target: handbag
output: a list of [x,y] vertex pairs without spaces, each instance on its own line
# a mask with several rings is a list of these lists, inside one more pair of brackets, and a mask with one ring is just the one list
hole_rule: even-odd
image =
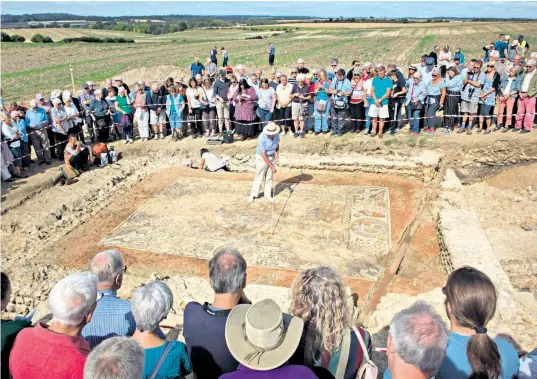
[[[334,109],[343,110],[347,108],[347,104],[344,100],[340,99],[337,99],[336,101],[335,97],[340,97],[336,95],[334,95],[334,99],[333,104]],[[335,87],[336,91],[337,89],[337,80]],[[342,88],[343,86],[343,81],[342,83]]]
[[367,348],[362,338],[360,333],[353,324],[352,328],[358,340],[362,350],[365,363],[363,360],[361,367],[360,367],[356,376],[356,379],[376,379],[378,375],[378,368],[372,360],[370,359]]
[[96,123],[99,129],[106,127],[106,123],[104,119],[105,118],[100,118],[96,120]]
[[152,372],[149,378],[150,379],[154,379],[157,377],[158,373],[164,362],[168,354],[171,347],[171,343],[170,341],[166,341],[166,345],[164,350],[162,354]]
[[307,104],[305,105],[307,106],[305,106],[301,104],[300,115],[304,117],[307,117],[308,115],[308,111]]
[[323,100],[318,100],[320,101],[315,101],[314,106],[316,111],[317,111],[320,113],[324,113],[326,110],[327,106],[327,102]]

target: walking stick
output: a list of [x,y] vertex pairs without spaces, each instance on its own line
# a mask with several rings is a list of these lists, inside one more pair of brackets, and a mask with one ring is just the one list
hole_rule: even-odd
[[275,198],[274,200],[275,192],[275,188],[276,176],[274,173],[273,178],[273,180],[271,192],[272,201],[272,205],[271,224],[271,235],[273,235],[275,231],[274,228],[273,223],[275,203]]
[[75,85],[74,81],[73,68],[71,63],[70,65],[70,70],[71,80],[72,84],[73,96],[75,96]]

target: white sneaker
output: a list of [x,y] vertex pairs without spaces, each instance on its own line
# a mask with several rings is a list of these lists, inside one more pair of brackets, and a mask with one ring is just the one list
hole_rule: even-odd
[[252,203],[254,201],[254,197],[253,196],[249,196],[248,201],[250,203]]
[[134,143],[133,139],[129,139],[129,143],[132,144]]
[[126,140],[123,140],[123,143],[126,144],[128,143],[128,140],[124,139]]
[[159,138],[158,134],[155,133],[154,137],[153,138],[154,140],[158,140]]
[[276,202],[274,198],[272,197],[265,197],[266,200],[270,203],[274,203]]
[[164,133],[160,133],[160,139],[165,139]]

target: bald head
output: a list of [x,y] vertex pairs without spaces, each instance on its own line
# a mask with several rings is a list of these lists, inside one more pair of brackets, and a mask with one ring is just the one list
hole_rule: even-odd
[[247,267],[246,262],[240,253],[234,249],[224,249],[215,254],[209,262],[209,274],[211,285],[216,294],[228,294],[240,292],[244,287],[246,283],[246,271]]

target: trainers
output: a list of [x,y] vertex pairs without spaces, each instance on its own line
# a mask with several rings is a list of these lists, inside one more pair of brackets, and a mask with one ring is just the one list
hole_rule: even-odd
[[252,203],[254,201],[254,197],[253,196],[249,196],[248,201],[248,203]]
[[165,137],[164,133],[160,133],[160,139],[165,139]]
[[156,133],[155,133],[153,138],[154,140],[158,140],[159,138],[158,134]]
[[314,135],[317,136],[319,135],[319,132],[314,132]]
[[366,136],[370,136],[371,135],[371,131],[367,131],[362,135]]
[[293,138],[295,138],[299,137],[299,133],[297,132],[295,132],[293,136],[295,137]]
[[509,129],[508,127],[504,127],[501,132],[502,133],[506,133],[510,130]]
[[264,198],[270,203],[275,203],[275,199],[272,197],[267,196],[267,197]]
[[514,127],[511,131],[515,133],[515,132],[519,132],[521,130],[519,129],[515,127],[515,129]]
[[428,135],[434,135],[435,131],[433,128],[428,128],[426,132]]
[[526,134],[532,132],[530,130],[524,129],[520,131],[520,134]]
[[466,132],[467,131],[463,128],[459,128],[456,132],[457,134],[461,134]]
[[284,131],[280,133],[281,136],[285,136],[286,134],[286,132]]
[[299,137],[301,138],[305,138],[305,134],[301,132],[300,134],[299,132]]
[[443,128],[442,132],[445,134],[450,134],[451,132],[452,131],[448,128]]
[[128,142],[128,140],[124,139],[123,142],[125,144],[129,143]]
[[129,143],[132,144],[134,143],[133,139],[129,139]]

